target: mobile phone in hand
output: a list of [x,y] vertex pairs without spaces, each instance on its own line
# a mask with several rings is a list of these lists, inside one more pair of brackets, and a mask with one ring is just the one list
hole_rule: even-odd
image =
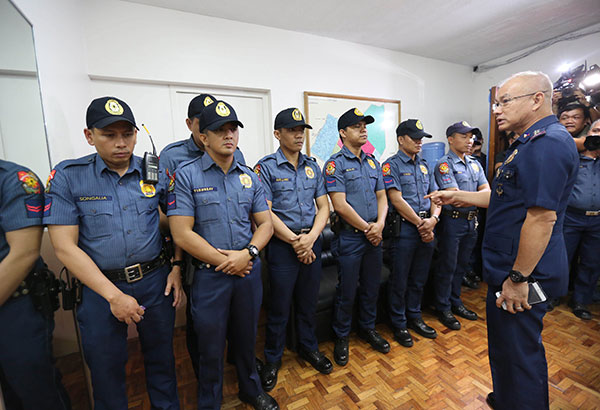
[[[529,282],[528,285],[529,290],[528,297],[528,304],[533,305],[547,301],[547,296],[543,290],[539,282],[535,281],[533,282]],[[505,310],[507,310],[507,306],[504,300],[501,307]],[[499,298],[501,294],[501,291],[496,292],[496,297]]]

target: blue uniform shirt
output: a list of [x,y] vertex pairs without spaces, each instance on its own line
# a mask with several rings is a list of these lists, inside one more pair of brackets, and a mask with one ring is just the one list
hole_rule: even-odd
[[29,227],[42,225],[43,203],[44,200],[42,191],[43,187],[35,173],[28,169],[12,162],[0,160],[0,261],[4,259],[9,252],[9,248],[6,238],[6,232],[9,232]]
[[142,159],[133,155],[129,168],[122,177],[108,168],[102,158],[97,154],[91,154],[78,159],[62,161],[52,171],[47,184],[43,224],[52,225],[79,225],[79,240],[78,245],[94,262],[102,270],[116,269],[151,260],[158,256],[162,248],[162,237],[159,231],[159,202],[164,203],[167,187],[167,178],[163,169],[159,170],[159,182],[155,185],[145,184],[142,179]]
[[[178,166],[184,162],[191,160],[205,153],[195,143],[191,135],[189,139],[174,142],[166,146],[160,153],[160,164],[165,168],[167,175],[171,178]],[[245,164],[245,159],[242,153],[238,148],[233,155],[238,163]]]
[[[471,156],[465,155],[463,162],[453,151],[449,150],[447,154],[443,156],[439,159],[434,172],[436,181],[439,189],[455,188],[464,191],[476,192],[480,186],[488,183],[483,169],[478,161]],[[452,210],[458,209],[463,210],[472,210],[476,207],[468,207],[458,208],[445,204],[442,208]]]
[[578,156],[573,139],[563,126],[559,124],[556,116],[552,115],[540,120],[533,125],[511,145],[511,152],[499,169],[493,181],[483,243],[484,280],[490,285],[500,286],[507,276],[512,267],[517,255],[521,230],[528,208],[539,207],[556,211],[557,217],[549,243],[534,272],[534,278],[539,279],[545,291],[556,297],[566,293],[568,281],[568,264],[564,241],[562,236],[564,215],[568,199],[576,179],[578,163]]
[[345,192],[348,204],[367,222],[373,222],[377,220],[378,214],[378,206],[376,192],[385,189],[383,182],[383,178],[379,163],[371,156],[366,154],[361,149],[360,160],[344,145],[341,150],[330,157],[326,163],[323,170],[327,192]]
[[580,159],[578,172],[576,182],[568,202],[568,206],[581,210],[590,211],[600,210],[600,160],[582,155],[580,155]]
[[316,214],[315,199],[326,194],[323,177],[315,160],[300,153],[297,169],[290,163],[279,147],[275,154],[267,155],[258,162],[254,169],[255,173],[259,176],[264,188],[266,199],[272,202],[272,210],[284,223],[287,227],[293,230],[299,230],[303,228],[311,228]]
[[169,194],[167,215],[193,216],[195,218],[193,230],[216,248],[235,250],[241,250],[248,245],[252,237],[250,214],[269,210],[259,177],[248,167],[239,163],[234,159],[228,173],[224,174],[221,168],[215,164],[210,155],[206,154],[193,160],[181,164],[176,173],[174,191]]
[[426,161],[422,157],[417,154],[414,161],[406,154],[400,150],[395,154],[382,164],[382,171],[384,184],[386,189],[394,188],[401,192],[402,196],[415,212],[426,211],[430,211],[431,206],[430,199],[425,199],[424,196],[431,192],[436,191],[438,187],[433,174],[430,170]]

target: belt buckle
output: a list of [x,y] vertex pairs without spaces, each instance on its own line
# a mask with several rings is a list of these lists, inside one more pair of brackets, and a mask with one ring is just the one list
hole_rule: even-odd
[[586,211],[585,214],[587,216],[596,216],[600,215],[600,211]]
[[427,214],[427,212],[425,211],[419,211],[418,214],[419,217],[422,218],[426,218]]
[[137,264],[129,266],[124,269],[127,283],[132,283],[138,281],[142,279],[144,275],[143,276],[142,268],[140,263]]
[[311,228],[303,228],[300,230],[300,234],[306,234],[310,232]]

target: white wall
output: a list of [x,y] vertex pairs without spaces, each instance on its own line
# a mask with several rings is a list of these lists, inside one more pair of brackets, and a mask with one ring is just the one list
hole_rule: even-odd
[[[559,67],[565,63],[571,63],[572,68],[581,65],[587,58],[588,66],[595,64],[600,64],[600,33],[590,35],[574,40],[560,42],[513,63],[481,73],[475,73],[472,94],[472,118],[475,123],[483,125],[485,129],[484,136],[488,133],[489,105],[480,103],[488,100],[489,91],[491,87],[497,84],[512,74],[522,71],[530,70],[546,72],[554,83],[560,77]],[[510,55],[494,61],[506,60]],[[589,27],[586,31],[593,29]]]
[[443,141],[445,128],[452,122],[464,119],[470,122],[472,77],[469,67],[331,39],[114,0],[57,0],[50,3],[42,0],[16,0],[33,24],[37,47],[44,105],[53,162],[90,152],[81,134],[84,123],[85,109],[91,97],[89,75],[186,84],[257,88],[271,90],[272,114],[290,106],[303,106],[302,91],[316,91],[402,100],[402,118],[419,117],[428,131]]

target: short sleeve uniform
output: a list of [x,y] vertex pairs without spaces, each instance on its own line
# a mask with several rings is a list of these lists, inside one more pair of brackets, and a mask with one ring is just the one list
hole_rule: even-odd
[[[476,192],[478,187],[488,183],[483,169],[478,161],[471,156],[465,155],[463,161],[452,151],[450,151],[439,159],[435,168],[435,178],[439,189],[457,188],[464,191]],[[448,205],[444,205],[444,209],[452,210],[457,208]],[[471,210],[476,207],[465,207],[459,209],[466,210]]]

